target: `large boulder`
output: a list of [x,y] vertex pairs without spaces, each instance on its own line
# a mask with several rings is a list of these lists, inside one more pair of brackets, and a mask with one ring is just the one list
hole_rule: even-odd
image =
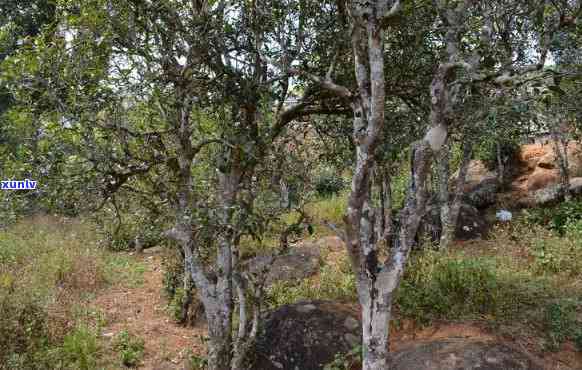
[[560,177],[559,173],[557,169],[550,169],[547,167],[542,167],[538,166],[528,177],[527,184],[527,190],[531,192],[539,190],[558,183],[560,181]]
[[521,146],[518,155],[518,159],[522,166],[528,170],[533,170],[537,167],[540,160],[543,157],[547,154],[549,149],[551,152],[551,146],[546,144],[536,143],[534,144],[526,144]]
[[465,189],[464,201],[469,204],[475,207],[480,209],[485,208],[496,203],[497,197],[497,193],[499,189],[498,182],[496,178],[485,178],[480,183],[471,186]]
[[414,344],[393,354],[393,369],[398,370],[462,370],[543,370],[543,368],[537,361],[527,354],[517,349],[504,344],[493,341],[487,341],[464,339],[442,339]]
[[[572,141],[568,143],[567,153],[568,159],[568,169],[571,177],[578,177],[582,176],[582,145],[576,142]],[[554,150],[553,141],[548,144],[540,147],[543,149],[543,155],[541,155],[537,161],[537,167],[549,169],[558,169],[558,161]]]
[[276,282],[283,281],[290,281],[303,279],[316,274],[319,270],[321,260],[320,249],[315,245],[309,244],[299,248],[293,248],[286,254],[273,257],[270,255],[261,255],[245,261],[248,271],[257,275],[266,271],[265,279],[266,285],[270,285]]
[[[553,202],[559,200],[560,195],[561,185],[559,184],[553,184],[541,189],[540,189],[532,193],[531,206],[537,206],[542,205]],[[570,185],[569,190],[572,195],[578,195],[582,194],[582,177],[570,178]]]
[[[479,210],[471,204],[467,203],[462,203],[460,207],[459,215],[455,232],[455,239],[460,240],[469,240],[484,237],[488,229],[488,225],[485,219]],[[419,235],[427,237],[435,243],[440,239],[442,228],[440,217],[440,206],[433,203],[427,207],[427,211],[423,217],[419,226]]]
[[263,327],[262,334],[258,337],[255,354],[255,360],[251,368],[255,370],[318,370],[323,369],[324,365],[333,361],[336,354],[346,353],[361,343],[361,327],[358,310],[354,305],[323,301],[306,301],[283,306],[267,314],[263,321]]
[[570,179],[570,192],[574,195],[578,195],[582,194],[582,177],[576,177]]
[[[488,168],[483,161],[479,160],[470,161],[465,180],[466,184],[466,188],[470,188],[475,186],[481,183],[486,180],[491,179],[495,179],[497,176],[496,171],[493,171]],[[458,170],[452,177],[456,179],[458,176]]]
[[459,240],[469,240],[484,237],[488,229],[488,225],[485,218],[477,208],[470,204],[462,203],[460,209],[459,216],[455,233],[455,238]]

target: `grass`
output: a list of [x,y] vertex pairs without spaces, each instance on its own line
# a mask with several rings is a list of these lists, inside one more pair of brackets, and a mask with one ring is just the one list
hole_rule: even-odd
[[327,197],[318,199],[306,205],[306,211],[313,220],[314,222],[314,235],[318,237],[328,236],[333,234],[331,230],[323,222],[330,222],[337,225],[343,225],[343,218],[346,212],[346,207],[348,195],[347,191],[341,192],[341,193]]
[[[489,240],[459,244],[445,251],[425,250],[412,254],[396,297],[394,310],[396,319],[409,319],[424,326],[436,320],[478,320],[501,332],[537,339],[544,350],[558,350],[566,341],[582,349],[582,246],[580,240],[582,226],[577,219],[570,219],[559,231],[526,217],[518,217],[511,224],[495,227]],[[100,334],[107,321],[104,313],[90,308],[86,303],[103,288],[111,284],[133,287],[143,283],[144,264],[137,262],[126,253],[113,253],[101,248],[94,225],[77,220],[37,217],[20,223],[0,234],[0,333],[0,369],[98,369],[106,360],[110,367],[138,365],[143,355],[143,340],[126,332],[120,332],[111,345],[104,343]],[[305,299],[323,299],[355,302],[357,296],[354,278],[345,252],[323,251],[323,263],[318,275],[298,281],[277,283],[268,288],[266,306],[271,308]],[[319,226],[324,219],[340,224],[346,195],[341,194],[310,203],[308,211]],[[328,228],[316,226],[315,237],[319,238],[329,234]],[[291,224],[296,216],[291,213],[282,217],[281,223]],[[261,248],[278,242],[274,237],[263,241]],[[203,362],[193,359],[193,366],[203,367]]]
[[130,367],[134,367],[138,365],[144,353],[144,340],[138,336],[130,334],[127,330],[124,330],[119,333],[115,339],[114,347],[118,351],[121,363],[125,366]]
[[[409,319],[421,325],[427,325],[434,321],[476,320],[499,330],[535,337],[544,350],[556,350],[568,340],[582,350],[582,249],[579,237],[581,226],[565,228],[572,231],[559,233],[518,217],[512,224],[497,227],[492,231],[490,240],[465,243],[445,251],[436,251],[429,248],[412,254],[395,300],[396,319]],[[346,255],[334,253],[325,257],[320,274],[297,282],[278,283],[269,288],[267,296],[270,308],[306,299],[321,299],[357,301],[354,279]],[[317,220],[338,218],[341,213],[341,197],[318,200],[311,208]]]
[[[327,263],[322,266],[319,275],[304,279],[297,282],[278,282],[274,284],[267,289],[266,300],[267,305],[273,308],[284,304],[288,304],[307,299],[335,300],[336,301],[352,301],[357,299],[355,281],[346,256],[341,254],[334,259],[334,263]],[[329,257],[325,260],[329,261]]]
[[143,282],[144,266],[131,260],[127,255],[110,252],[102,248],[94,225],[80,220],[41,216],[22,221],[6,230],[0,231],[0,333],[0,369],[94,369],[99,362],[103,349],[100,336],[102,327],[106,324],[104,313],[91,308],[86,303],[105,287],[112,284],[134,286]]

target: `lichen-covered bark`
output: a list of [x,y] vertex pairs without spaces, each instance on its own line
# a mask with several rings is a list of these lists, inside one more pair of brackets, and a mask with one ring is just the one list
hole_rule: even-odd
[[[400,6],[398,1],[355,2],[350,3],[350,14],[352,21],[352,45],[356,80],[358,85],[358,94],[352,97],[353,123],[353,135],[356,146],[356,162],[349,196],[345,221],[345,241],[356,277],[359,302],[362,308],[363,370],[384,370],[390,368],[389,343],[389,323],[394,292],[398,286],[425,207],[426,198],[425,183],[433,150],[439,150],[446,135],[446,127],[431,127],[425,138],[415,146],[413,156],[412,181],[407,202],[401,217],[401,228],[397,238],[380,238],[377,218],[385,218],[385,214],[379,215],[376,209],[370,205],[371,177],[372,170],[376,164],[375,151],[381,137],[385,111],[385,85],[383,30],[382,25],[384,14],[395,15]],[[388,260],[381,260],[380,239],[388,246]]]

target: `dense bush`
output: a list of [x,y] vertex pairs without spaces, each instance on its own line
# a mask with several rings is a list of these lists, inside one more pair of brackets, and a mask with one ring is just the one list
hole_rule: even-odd
[[17,369],[36,368],[26,364],[32,364],[41,360],[50,342],[50,333],[47,314],[41,301],[33,296],[20,294],[7,290],[4,285],[0,290],[0,333],[0,363],[6,364],[8,369]]
[[577,312],[582,309],[582,302],[570,299],[563,299],[551,302],[547,304],[544,310],[545,318],[545,327],[547,335],[547,341],[546,345],[548,350],[558,350],[563,343],[568,340],[573,341],[577,348],[582,351],[582,320],[577,318]]
[[538,224],[557,232],[562,236],[569,230],[571,232],[575,232],[582,227],[579,222],[582,222],[582,200],[574,200],[567,202],[563,202],[553,207],[540,207],[525,211],[526,220],[531,223]]
[[320,196],[327,197],[339,194],[344,188],[346,184],[344,180],[338,172],[338,171],[330,167],[324,167],[315,172],[314,185],[316,193]]

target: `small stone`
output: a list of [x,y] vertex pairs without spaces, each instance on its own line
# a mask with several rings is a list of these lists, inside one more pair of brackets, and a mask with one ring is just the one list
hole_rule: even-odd
[[307,304],[296,307],[296,309],[297,311],[303,313],[307,313],[311,311],[316,309],[316,307],[314,305],[310,304]]

